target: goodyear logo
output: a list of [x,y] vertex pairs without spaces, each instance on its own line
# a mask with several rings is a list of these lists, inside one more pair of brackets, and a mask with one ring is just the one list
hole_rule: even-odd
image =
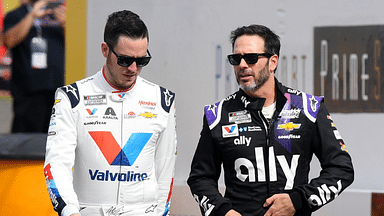
[[287,131],[291,131],[295,129],[299,129],[301,125],[302,124],[297,124],[290,122],[289,123],[283,124],[278,125],[277,129],[285,129]]
[[146,113],[140,113],[140,116],[151,119],[154,118],[158,117],[157,116],[157,114],[153,114],[149,112],[144,112]]

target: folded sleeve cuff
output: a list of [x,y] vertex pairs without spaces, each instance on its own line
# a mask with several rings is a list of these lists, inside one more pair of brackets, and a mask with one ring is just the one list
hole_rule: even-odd
[[295,191],[289,194],[289,195],[292,202],[294,206],[296,211],[300,210],[302,208],[303,204],[302,198],[299,192],[297,191]]
[[225,203],[221,205],[220,206],[215,212],[217,213],[217,215],[221,216],[225,216],[226,213],[230,210],[231,210],[232,207],[231,206],[229,203]]

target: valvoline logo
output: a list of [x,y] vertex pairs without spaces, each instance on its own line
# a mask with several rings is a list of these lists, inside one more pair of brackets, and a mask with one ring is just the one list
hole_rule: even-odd
[[109,164],[112,165],[132,166],[139,155],[152,136],[152,133],[132,133],[125,145],[121,148],[110,131],[89,131],[90,135],[97,145],[106,159]]
[[94,110],[86,109],[89,115],[94,115],[97,110],[97,108],[92,109]]
[[227,132],[228,133],[232,133],[234,131],[235,127],[236,126],[232,126],[230,127],[224,127],[224,128]]
[[222,134],[224,138],[230,137],[234,137],[239,135],[239,131],[238,126],[237,124],[234,124],[230,125],[222,126]]

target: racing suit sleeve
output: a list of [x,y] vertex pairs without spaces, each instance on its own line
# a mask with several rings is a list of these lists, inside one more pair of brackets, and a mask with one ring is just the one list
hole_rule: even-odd
[[168,114],[168,119],[167,126],[160,136],[157,144],[155,157],[156,175],[159,189],[158,200],[158,211],[159,215],[170,215],[170,209],[172,190],[173,184],[174,170],[176,158],[177,150],[176,127],[176,115],[175,102],[174,100],[170,110]]
[[214,142],[205,115],[204,117],[203,128],[200,134],[200,139],[192,161],[190,174],[187,182],[195,199],[199,204],[202,215],[208,216],[209,215],[225,215],[231,208],[231,204],[230,200],[222,196],[218,189],[218,181],[221,171],[222,155],[216,144]]
[[58,212],[59,216],[67,216],[75,213],[79,213],[79,205],[77,197],[72,184],[72,169],[74,165],[75,157],[75,151],[77,143],[76,138],[77,136],[76,125],[71,107],[71,104],[67,96],[62,90],[58,89],[55,96],[55,103],[52,110],[52,114],[48,134],[46,146],[46,151],[44,169],[47,187],[54,209]]
[[353,182],[354,178],[354,172],[351,158],[340,135],[335,126],[322,100],[318,115],[315,124],[312,141],[312,148],[321,165],[321,171],[319,176],[311,180],[309,184],[296,187],[293,193],[290,194],[292,201],[297,211],[312,212],[316,210],[335,199],[343,190]]

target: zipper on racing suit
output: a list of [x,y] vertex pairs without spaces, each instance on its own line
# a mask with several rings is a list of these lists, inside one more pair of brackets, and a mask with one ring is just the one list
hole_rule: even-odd
[[270,138],[271,133],[271,129],[274,123],[274,119],[272,117],[270,124],[267,120],[262,113],[261,109],[260,111],[259,109],[258,114],[259,116],[262,120],[265,131],[266,139],[266,146],[264,150],[264,161],[266,161],[265,166],[266,177],[267,189],[268,196],[269,198],[272,194],[271,193],[270,186],[270,182],[269,163],[269,152],[270,142],[271,136]]

